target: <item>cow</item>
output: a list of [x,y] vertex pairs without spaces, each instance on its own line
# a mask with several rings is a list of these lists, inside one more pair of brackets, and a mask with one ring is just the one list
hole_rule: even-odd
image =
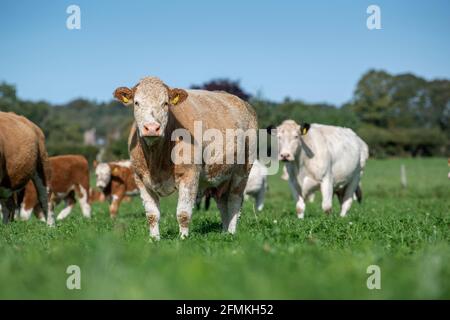
[[[222,218],[223,230],[234,235],[243,200],[244,191],[253,160],[252,142],[256,139],[257,121],[256,113],[248,103],[229,93],[171,88],[156,77],[145,77],[133,88],[121,87],[115,90],[114,97],[127,106],[133,106],[135,121],[130,132],[128,144],[132,166],[147,216],[150,237],[158,241],[160,237],[159,226],[160,215],[159,198],[169,195],[178,190],[178,203],[176,211],[181,239],[188,237],[192,212],[197,193],[211,188]],[[243,154],[238,143],[226,143],[214,161],[212,156],[206,161],[204,155],[200,159],[189,151],[195,145],[201,151],[210,144],[202,136],[209,128],[225,137],[227,132],[245,132],[234,136],[244,137],[240,145],[245,145]],[[202,130],[194,130],[199,124]],[[231,158],[237,161],[225,161]],[[254,136],[249,133],[254,131]]]
[[127,196],[133,196],[139,194],[139,192],[134,179],[134,175],[131,169],[131,160],[122,160],[118,161],[105,163],[100,163],[94,162],[96,178],[96,186],[101,190],[101,194],[98,195],[99,200],[104,200],[107,198],[111,199],[111,203],[109,209],[111,219],[116,217],[121,203]]
[[54,225],[53,209],[48,202],[48,195],[47,184],[51,177],[51,172],[48,160],[48,156],[45,145],[45,137],[41,129],[33,123],[24,117],[11,112],[0,112],[0,202],[2,209],[4,224],[14,220],[14,215],[19,206],[22,201],[26,184],[31,180],[37,190],[37,198],[43,210],[48,225]]
[[[63,220],[70,214],[76,202],[76,196],[78,197],[81,210],[84,217],[91,218],[91,207],[89,203],[89,167],[88,162],[84,156],[78,155],[61,155],[48,158],[52,174],[49,185],[52,205],[54,206],[63,200],[65,203],[65,208],[57,215],[57,220]],[[20,220],[28,220],[33,210],[37,218],[42,219],[42,208],[37,200],[36,190],[33,184],[30,182],[26,185],[25,194],[21,207],[20,214]]]
[[[259,160],[255,160],[251,169],[250,172],[245,190],[244,191],[245,198],[246,200],[250,195],[255,201],[256,208],[258,211],[262,211],[264,206],[264,197],[268,187],[267,179],[268,171],[267,167],[263,165]],[[207,192],[203,194],[199,193],[198,192],[196,200],[196,206],[197,210],[201,210],[201,203],[203,198],[205,198],[205,210],[208,210],[210,206],[210,200],[212,196],[212,192]]]
[[264,206],[264,197],[268,187],[267,179],[268,171],[267,167],[257,160],[255,160],[249,175],[247,184],[244,193],[246,196],[250,196],[254,198],[257,211],[262,211]]
[[337,194],[341,207],[340,216],[345,217],[352,204],[354,193],[361,200],[362,195],[359,187],[360,179],[368,157],[368,145],[350,129],[341,127],[317,124],[306,124],[298,125],[294,120],[286,120],[277,127],[276,132],[278,139],[278,160],[285,162],[289,177],[289,183],[296,205],[297,218],[304,218],[305,208],[304,200],[312,193],[320,189],[322,196],[322,210],[327,213],[331,213],[333,193]]

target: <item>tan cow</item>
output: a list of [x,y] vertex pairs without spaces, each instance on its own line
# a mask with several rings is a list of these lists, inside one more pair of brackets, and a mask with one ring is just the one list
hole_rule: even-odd
[[[121,160],[123,161],[118,161],[106,163],[98,163],[94,162],[96,177],[96,186],[103,191],[97,195],[99,201],[103,201],[107,198],[111,199],[111,203],[109,209],[111,218],[115,218],[121,203],[127,196],[137,195],[139,192],[135,182],[133,173],[131,169],[131,160]],[[93,192],[95,196],[95,191],[93,191]]]
[[[195,146],[201,150],[209,145],[202,134],[211,128],[226,138],[227,128],[232,131],[253,132],[256,140],[257,120],[252,106],[233,95],[223,92],[213,92],[201,90],[186,90],[170,88],[156,77],[146,77],[131,89],[122,87],[115,90],[114,96],[128,106],[133,106],[135,122],[131,130],[128,143],[130,156],[135,177],[144,205],[149,227],[150,236],[155,239],[160,239],[159,225],[160,215],[159,198],[169,195],[178,190],[178,203],[176,213],[181,237],[184,238],[188,235],[193,207],[195,203],[197,192],[203,193],[205,189],[212,189],[222,217],[223,229],[231,233],[235,233],[243,199],[243,194],[252,164],[251,152],[239,152],[238,143],[231,143],[227,138],[221,153],[217,152],[215,160],[212,155],[207,161],[191,147]],[[253,137],[246,136],[244,142],[247,151],[252,147]],[[201,126],[201,132],[195,129]],[[231,158],[237,161],[225,161]],[[243,154],[241,161],[237,160]]]
[[[61,201],[64,201],[66,206],[57,216],[57,220],[61,220],[67,217],[71,212],[76,202],[75,194],[78,197],[83,216],[87,218],[91,217],[91,208],[89,204],[89,197],[88,193],[89,187],[89,169],[88,162],[84,156],[78,155],[62,155],[58,156],[50,157],[49,160],[52,174],[49,186],[50,188],[52,205],[54,206]],[[38,218],[42,219],[42,215],[40,214],[42,210],[37,198],[36,190],[33,184],[30,182],[26,185],[25,194],[21,207],[20,214],[20,219],[25,221],[29,219],[33,210]]]
[[38,194],[38,200],[44,212],[48,225],[54,225],[53,211],[48,202],[47,183],[51,176],[47,152],[45,146],[45,137],[40,128],[24,117],[11,113],[0,112],[0,203],[2,207],[3,217],[3,222],[6,223],[14,219],[14,213],[23,197],[23,189],[30,179],[36,187]]

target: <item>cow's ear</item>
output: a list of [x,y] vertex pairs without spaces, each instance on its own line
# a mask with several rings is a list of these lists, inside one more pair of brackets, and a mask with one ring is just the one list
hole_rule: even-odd
[[170,104],[175,106],[176,105],[180,104],[187,99],[188,95],[188,94],[185,90],[176,88],[172,89],[168,89],[169,95],[169,100]]
[[300,131],[301,135],[306,135],[308,132],[310,128],[310,124],[308,123],[303,123],[300,127]]
[[135,88],[129,89],[131,88],[123,87],[118,87],[114,92],[114,94],[113,94],[116,99],[124,104],[124,105],[129,106],[133,104],[135,89]]

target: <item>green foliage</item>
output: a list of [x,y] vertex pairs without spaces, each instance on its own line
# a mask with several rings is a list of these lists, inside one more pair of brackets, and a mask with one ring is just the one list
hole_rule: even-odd
[[[369,160],[362,182],[364,197],[362,205],[355,203],[346,218],[337,217],[338,208],[336,198],[332,216],[325,215],[320,208],[320,197],[313,203],[308,203],[304,220],[297,219],[287,183],[278,176],[271,176],[264,211],[256,214],[251,201],[245,201],[237,233],[233,236],[221,233],[220,216],[214,204],[209,212],[194,212],[190,237],[185,241],[178,239],[178,226],[175,215],[176,197],[163,198],[161,205],[161,241],[157,243],[148,242],[148,228],[140,198],[122,205],[117,219],[113,221],[108,217],[108,203],[94,203],[92,220],[84,219],[77,204],[71,216],[50,229],[34,218],[30,221],[0,225],[0,298],[37,299],[115,299],[384,299],[450,299],[450,191],[447,178],[448,168],[446,159]],[[376,264],[381,267],[381,290],[367,290],[367,266]],[[66,284],[68,265],[78,265],[81,269],[81,290],[67,290]],[[408,180],[408,188],[402,188],[400,182],[400,164],[405,164]]]
[[[450,80],[438,80],[428,81],[411,74],[392,75],[384,71],[371,70],[362,76],[358,83],[352,100],[339,108],[325,104],[310,104],[300,101],[291,101],[287,99],[279,104],[256,97],[252,98],[240,86],[239,82],[222,79],[210,81],[199,87],[210,90],[226,90],[250,100],[257,112],[260,128],[279,125],[283,120],[292,119],[300,123],[304,122],[328,124],[352,128],[368,142],[371,154],[376,157],[399,156],[429,156],[436,155],[447,156],[450,152]],[[55,150],[63,150],[70,144],[79,146],[83,144],[83,133],[95,127],[97,136],[105,143],[105,160],[128,158],[127,143],[128,133],[133,120],[131,108],[123,107],[119,102],[99,103],[82,99],[77,99],[62,106],[52,106],[45,102],[37,102],[23,101],[17,98],[14,86],[4,83],[0,85],[0,111],[12,111],[25,116],[40,126],[46,135],[48,144]],[[58,144],[63,144],[59,149]]]
[[79,144],[75,144],[55,143],[57,144],[47,143],[47,149],[49,156],[63,155],[70,154],[79,154],[85,156],[87,160],[91,163],[95,160],[97,155],[99,151],[98,147]]

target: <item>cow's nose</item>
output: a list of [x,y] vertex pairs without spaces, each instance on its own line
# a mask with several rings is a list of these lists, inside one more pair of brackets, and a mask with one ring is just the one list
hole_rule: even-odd
[[282,153],[281,152],[280,157],[282,161],[286,161],[289,160],[290,157],[289,153]]
[[154,123],[150,123],[144,124],[142,132],[143,137],[144,136],[159,136],[161,135],[160,130],[160,124],[155,122]]

